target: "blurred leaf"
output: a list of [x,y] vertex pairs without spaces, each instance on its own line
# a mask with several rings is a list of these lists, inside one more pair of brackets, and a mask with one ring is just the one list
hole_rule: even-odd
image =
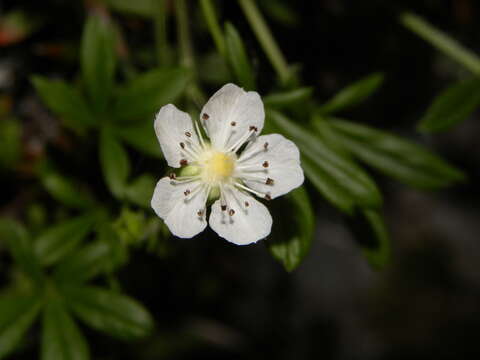
[[18,223],[9,219],[4,218],[0,220],[0,239],[7,244],[12,256],[17,264],[25,274],[29,276],[37,285],[41,285],[43,282],[43,273],[35,256],[31,241],[25,229]]
[[90,326],[98,330],[106,333],[112,336],[128,340],[129,339],[144,337],[150,333],[153,327],[153,321],[147,310],[135,300],[124,295],[97,287],[89,286],[83,287],[65,287],[64,291],[70,306],[78,317]]
[[113,9],[121,12],[133,14],[146,17],[153,17],[154,13],[152,4],[154,0],[134,0],[136,1],[128,0],[107,0],[108,5]]
[[111,93],[114,80],[116,58],[115,51],[115,34],[112,26],[107,18],[97,14],[93,14],[88,16],[84,29],[82,37],[80,57],[83,79],[91,101],[95,106],[96,112],[103,112]]
[[47,304],[44,310],[42,340],[42,347],[41,360],[86,360],[90,359],[88,344],[72,318],[63,304],[57,299],[51,299]]
[[120,91],[115,103],[114,116],[115,121],[133,120],[142,121],[153,121],[155,113],[159,110],[161,106],[174,102],[183,92],[191,78],[190,72],[184,68],[175,67],[173,68],[162,68],[149,71],[139,76],[129,83],[127,87]]
[[127,143],[139,151],[147,155],[156,157],[161,158],[163,157],[160,146],[156,137],[153,125],[153,118],[151,121],[136,125],[126,126],[118,126],[113,129],[118,136]]
[[274,93],[264,97],[263,101],[266,106],[271,106],[277,108],[282,108],[301,103],[310,98],[313,92],[313,87],[302,87],[291,91],[278,93]]
[[19,161],[21,154],[21,127],[19,122],[15,119],[3,119],[0,122],[0,168],[8,169],[12,167]]
[[259,2],[259,6],[263,8],[267,15],[279,23],[285,26],[292,27],[298,25],[299,21],[299,17],[297,13],[290,3],[284,1],[272,0],[264,0]]
[[0,359],[2,359],[13,351],[17,346],[24,336],[24,335],[33,323],[39,312],[41,303],[39,296],[9,296],[0,298]]
[[156,183],[154,178],[148,174],[143,174],[134,180],[131,184],[126,187],[125,192],[125,197],[133,203],[146,208],[150,208],[150,203]]
[[69,178],[58,173],[51,169],[45,169],[45,171],[41,173],[40,179],[43,185],[50,195],[57,201],[71,208],[84,209],[93,207],[94,202],[90,195],[84,191],[75,183],[73,179]]
[[39,22],[36,20],[31,18],[29,15],[22,11],[14,10],[2,15],[0,18],[0,47],[2,47],[14,44],[23,40],[33,33],[39,26]]
[[423,132],[430,132],[445,131],[464,120],[472,114],[474,110],[480,106],[480,79],[475,78],[461,82],[450,87],[440,94],[434,101],[423,118],[419,121],[418,129]]
[[374,73],[350,85],[338,92],[334,97],[324,104],[318,109],[322,114],[328,114],[337,112],[361,103],[376,91],[382,84],[385,76],[381,73]]
[[128,155],[121,143],[118,141],[109,128],[105,127],[102,130],[100,138],[100,161],[104,178],[110,190],[115,196],[119,198],[123,197],[126,184],[130,171],[130,164]]
[[362,213],[369,225],[371,230],[372,236],[375,237],[376,243],[374,247],[363,247],[363,252],[371,266],[376,269],[383,269],[390,261],[391,254],[390,239],[388,231],[384,222],[383,216],[377,211],[371,210],[363,210]]
[[[285,196],[285,200],[280,209],[283,216],[289,219],[288,221],[280,221],[273,224],[272,232],[267,241],[267,245],[274,258],[283,264],[286,270],[290,272],[300,265],[310,248],[314,231],[315,219],[308,195],[302,186]],[[285,203],[288,202],[287,207]]]
[[354,156],[375,168],[394,178],[411,186],[423,189],[434,189],[447,186],[464,178],[462,172],[454,168],[437,156],[420,146],[383,131],[378,130],[361,125],[342,120],[334,120],[329,122],[334,130],[336,141],[344,146]]
[[50,265],[58,261],[75,249],[79,244],[90,232],[96,220],[94,214],[89,213],[89,214],[80,216],[49,228],[35,241],[34,246],[35,253],[43,265]]
[[242,40],[238,32],[232,24],[227,22],[225,26],[225,41],[227,57],[238,83],[247,90],[251,90],[255,89],[255,80],[253,71]]
[[60,282],[72,283],[75,282],[83,282],[88,280],[103,272],[107,272],[108,268],[107,264],[109,260],[108,259],[111,254],[111,248],[109,244],[103,241],[96,241],[73,253],[63,259],[57,266],[54,273],[55,279]]
[[219,87],[228,82],[230,77],[230,70],[227,63],[226,59],[216,52],[211,52],[199,58],[198,65],[198,72],[199,80],[208,84],[214,85]]
[[39,76],[33,76],[31,80],[36,90],[44,102],[50,109],[64,120],[65,125],[75,130],[83,130],[96,124],[96,120],[90,111],[82,95],[74,88],[65,82],[58,80],[52,80]]
[[268,120],[272,121],[285,136],[293,140],[301,151],[303,156],[302,165],[308,177],[317,188],[333,205],[346,212],[351,213],[355,205],[362,207],[379,207],[382,202],[382,197],[375,183],[366,172],[352,161],[344,157],[328,147],[317,137],[313,135],[311,131],[305,130],[291,121],[283,115],[273,110],[267,110]]
[[98,240],[105,243],[109,245],[110,249],[110,254],[108,258],[105,262],[105,266],[109,274],[114,271],[123,265],[128,261],[128,257],[129,253],[126,244],[122,242],[122,239],[119,235],[114,226],[115,225],[113,221],[108,219],[100,225],[98,235]]

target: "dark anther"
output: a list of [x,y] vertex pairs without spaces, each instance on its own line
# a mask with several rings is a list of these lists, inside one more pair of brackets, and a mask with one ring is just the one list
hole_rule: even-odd
[[268,161],[263,161],[265,162],[261,165],[265,168],[268,168],[269,166],[269,165]]
[[184,191],[184,195],[187,196],[192,192],[188,189]]
[[227,207],[226,205],[221,205],[221,209],[222,211],[226,211]]
[[190,132],[186,131],[188,132],[185,132],[185,134],[187,137],[191,137],[192,136]]
[[230,125],[232,126],[236,126],[236,122],[234,121],[232,121]]
[[271,196],[268,194],[266,194],[265,197],[266,200],[271,200]]
[[229,215],[232,216],[236,213],[235,212],[234,209],[230,209],[229,211]]
[[169,176],[169,178],[173,180],[176,179],[176,174],[174,173],[170,173]]
[[256,131],[254,132],[258,131],[258,128],[254,126],[250,126],[249,129],[251,131]]
[[185,144],[182,142],[180,142],[180,145],[183,150],[185,148]]
[[264,146],[264,150],[267,150],[268,148],[269,143],[267,142],[265,142],[263,148]]
[[244,205],[245,203],[245,207],[249,207],[250,203],[249,205],[249,202],[245,201]]
[[203,113],[202,118],[204,120],[208,120],[209,119],[209,115],[205,113]]
[[267,178],[266,180],[266,184],[268,185],[272,185],[274,184],[274,180],[270,178]]
[[202,217],[203,215],[203,210],[199,210],[197,213],[198,217]]
[[180,165],[183,166],[184,166],[188,165],[188,161],[185,159],[181,159],[180,161]]

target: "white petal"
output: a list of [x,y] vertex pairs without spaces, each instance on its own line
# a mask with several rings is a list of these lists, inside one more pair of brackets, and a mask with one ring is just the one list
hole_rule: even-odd
[[[261,178],[257,180],[244,180],[246,186],[260,192],[269,194],[273,200],[273,198],[283,195],[300,186],[304,181],[304,176],[303,171],[300,165],[300,155],[297,146],[291,141],[278,134],[271,134],[258,137],[254,142],[250,144],[241,155],[238,162],[238,167],[249,167],[247,171],[242,172],[245,177],[251,176]],[[267,177],[273,180],[273,184],[267,185],[266,182]],[[268,163],[268,167],[261,166],[266,160]],[[242,177],[241,173],[236,175]],[[265,149],[266,142],[268,144]],[[257,169],[259,171],[252,171]]]
[[214,147],[219,150],[223,150],[231,146],[245,134],[252,125],[258,129],[257,134],[259,134],[263,128],[265,115],[262,101],[258,93],[254,92],[246,92],[239,87],[233,84],[226,84],[212,96],[203,108],[200,115],[201,121],[206,129],[209,136]]
[[[222,211],[220,200],[218,200],[212,205],[212,209],[209,220],[210,227],[220,236],[228,241],[238,245],[245,245],[257,242],[270,234],[272,223],[272,218],[267,208],[261,203],[252,197],[244,193],[237,190],[227,191],[227,202],[229,206],[228,210]],[[232,209],[236,212],[230,217],[229,212]],[[244,206],[246,201],[249,206]]]
[[[204,230],[207,224],[205,217],[206,191],[200,191],[191,197],[186,197],[184,193],[187,189],[193,192],[195,188],[202,184],[198,181],[187,183],[173,183],[171,179],[164,177],[157,184],[151,202],[151,206],[159,217],[163,219],[166,224],[173,235],[182,238],[190,238]],[[203,211],[202,217],[198,215],[199,209]]]
[[[177,109],[174,105],[169,104],[162,107],[155,117],[154,128],[164,156],[169,166],[179,168],[181,159],[185,159],[189,162],[193,160],[191,155],[180,146],[180,143],[184,143],[187,150],[192,148],[189,144],[199,145],[196,133],[193,128],[193,124],[190,116],[186,113]],[[189,137],[185,136],[187,132],[192,136]]]

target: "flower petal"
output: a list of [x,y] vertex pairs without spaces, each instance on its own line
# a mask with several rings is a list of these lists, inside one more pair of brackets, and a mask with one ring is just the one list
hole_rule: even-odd
[[[241,155],[238,161],[236,176],[243,178],[245,185],[254,190],[264,193],[268,193],[272,199],[285,194],[298,187],[304,182],[304,176],[303,171],[300,165],[300,154],[296,145],[291,141],[278,134],[271,134],[258,137],[245,150]],[[266,161],[268,167],[263,167]],[[244,167],[245,171],[241,171],[242,167]]]
[[[162,107],[157,114],[154,123],[154,128],[164,156],[169,166],[177,168],[180,167],[180,160],[185,159],[192,162],[192,157],[188,151],[191,147],[199,144],[197,135],[193,128],[193,124],[190,116],[186,113],[177,109],[174,105],[169,104]],[[185,149],[182,149],[180,143],[185,144]],[[190,137],[187,136],[189,133]]]
[[201,121],[205,128],[209,136],[213,146],[218,150],[224,150],[236,143],[240,138],[246,134],[251,126],[257,129],[257,134],[259,134],[263,128],[265,115],[262,101],[258,93],[254,92],[246,92],[241,88],[231,83],[225,85],[214,94],[204,106],[200,115]]
[[[233,190],[226,190],[225,195],[230,208],[222,211],[220,199],[212,205],[212,209],[209,220],[210,227],[220,236],[228,241],[238,245],[245,245],[257,242],[270,234],[272,223],[272,218],[267,208],[261,203],[252,197],[235,189]],[[233,215],[228,215],[231,210],[235,211]]]
[[[158,216],[163,219],[166,224],[173,235],[182,238],[190,238],[204,230],[207,224],[205,217],[205,207],[207,196],[206,192],[202,190],[194,193],[194,189],[199,186],[203,186],[200,181],[196,181],[185,183],[177,183],[166,177],[157,182],[151,202],[151,206]],[[184,196],[186,191],[191,192],[191,197]],[[202,211],[201,217],[197,212]]]

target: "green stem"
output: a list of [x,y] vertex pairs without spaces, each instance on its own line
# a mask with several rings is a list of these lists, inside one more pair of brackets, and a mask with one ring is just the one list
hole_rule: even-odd
[[475,74],[480,75],[480,59],[476,54],[462,46],[461,44],[443,32],[437,29],[420,17],[412,13],[403,13],[400,18],[401,23],[407,28],[425,40],[451,58],[456,61]]
[[225,43],[222,31],[217,18],[214,7],[211,0],[200,0],[200,3],[207,25],[212,36],[218,51],[222,56],[225,56]]
[[156,50],[158,65],[160,66],[165,65],[169,63],[169,47],[167,37],[167,21],[166,4],[166,0],[155,0],[153,4],[154,18],[154,29]]
[[257,38],[275,70],[283,83],[284,83],[290,78],[290,72],[286,61],[274,39],[262,15],[253,0],[238,0],[239,4],[241,7]]

